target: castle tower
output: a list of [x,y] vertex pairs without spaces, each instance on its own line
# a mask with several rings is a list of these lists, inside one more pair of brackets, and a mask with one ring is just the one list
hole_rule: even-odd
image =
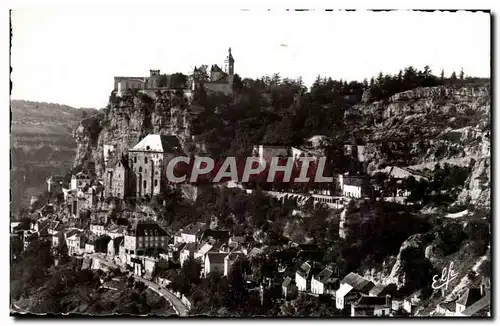
[[117,94],[116,94],[118,97],[122,97],[122,82],[120,81],[118,81]]
[[228,55],[225,61],[225,63],[227,67],[228,79],[228,83],[232,85],[233,81],[234,73],[234,59],[231,52],[231,48],[229,48],[228,51]]

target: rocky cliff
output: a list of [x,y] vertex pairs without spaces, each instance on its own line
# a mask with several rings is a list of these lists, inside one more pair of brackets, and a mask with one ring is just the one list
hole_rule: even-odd
[[151,97],[144,94],[138,94],[127,96],[122,98],[111,96],[108,106],[97,114],[89,118],[82,120],[74,132],[74,137],[77,143],[77,149],[73,166],[78,169],[86,166],[94,167],[98,176],[102,175],[105,161],[104,156],[104,147],[113,148],[114,154],[110,154],[109,160],[123,153],[137,144],[142,138],[151,133],[160,134],[177,134],[186,147],[190,140],[190,122],[200,109],[191,105],[189,98],[181,92],[167,91]]
[[452,165],[473,166],[471,174],[459,198],[460,202],[469,202],[481,206],[489,206],[490,196],[490,137],[491,105],[490,86],[488,84],[479,86],[475,85],[458,87],[444,86],[420,88],[396,94],[388,99],[369,104],[363,103],[355,106],[346,112],[345,118],[355,131],[351,137],[360,138],[367,144],[365,154],[370,162],[369,171],[373,171],[384,165],[407,166],[417,170],[432,169],[436,163],[448,163]]

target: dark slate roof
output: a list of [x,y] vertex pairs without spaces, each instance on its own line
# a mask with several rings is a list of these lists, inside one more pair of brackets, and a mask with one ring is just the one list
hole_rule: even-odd
[[307,262],[306,262],[301,265],[301,266],[297,271],[297,273],[301,276],[305,278],[307,278],[310,272],[311,268],[311,264]]
[[456,308],[456,302],[454,301],[451,302],[441,303],[438,305],[443,309],[445,309],[451,312],[455,312]]
[[209,252],[208,254],[207,252],[208,258],[211,264],[223,264],[224,262],[224,258],[229,254],[225,253],[213,252]]
[[196,222],[198,223],[188,225],[186,228],[181,231],[181,233],[192,235],[196,235],[203,231],[203,227],[204,229],[206,227],[206,223],[200,222]]
[[95,244],[98,245],[103,246],[107,246],[109,242],[111,239],[111,237],[107,235],[102,235],[95,240]]
[[135,237],[152,236],[167,236],[167,232],[157,224],[155,223],[138,223],[135,229]]
[[196,243],[187,243],[183,248],[182,250],[186,250],[190,252],[194,252],[196,249]]
[[457,303],[465,306],[468,307],[479,300],[481,298],[481,294],[480,289],[476,288],[470,288],[465,291],[465,292],[457,301]]
[[216,230],[208,229],[203,232],[202,239],[206,239],[210,237],[211,237],[216,240],[227,241],[229,240],[230,236],[229,231],[225,230]]
[[183,250],[183,249],[186,245],[186,243],[182,243],[184,242],[180,243],[177,243],[174,247],[178,250]]
[[361,296],[356,303],[353,304],[353,306],[358,307],[363,306],[367,307],[380,306],[385,306],[386,304],[386,299],[385,297],[367,296]]
[[377,296],[382,294],[387,287],[386,285],[380,283],[378,284],[377,284],[369,291],[371,295]]
[[129,166],[128,159],[124,156],[119,157],[121,158],[117,158],[113,160],[110,160],[106,166],[106,168],[114,168],[120,163],[122,167],[129,168]]
[[314,278],[323,284],[330,280],[333,281],[331,276],[333,275],[333,271],[331,269],[327,268],[325,268]]
[[118,237],[112,240],[113,242],[113,244],[115,252],[118,252],[119,250],[120,244],[124,241],[124,237],[122,236],[120,237]]
[[216,64],[215,64],[211,66],[211,71],[214,72],[223,72],[221,68]]
[[231,261],[235,261],[241,257],[243,257],[243,253],[237,252],[233,252],[228,255],[228,259]]
[[342,283],[345,283],[350,285],[356,290],[362,293],[366,293],[375,286],[374,285],[371,281],[370,281],[355,273],[352,272],[343,278]]
[[358,186],[360,187],[364,185],[365,181],[366,180],[362,177],[358,176],[343,176],[343,184],[345,185]]
[[291,278],[287,276],[284,280],[282,284],[283,287],[287,287],[291,284],[292,280]]

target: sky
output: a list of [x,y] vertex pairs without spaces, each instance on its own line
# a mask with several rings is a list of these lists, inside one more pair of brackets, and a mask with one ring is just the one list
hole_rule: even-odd
[[149,76],[149,69],[160,69],[162,73],[191,73],[194,66],[216,64],[223,65],[229,46],[235,60],[235,72],[242,77],[256,78],[278,72],[283,77],[297,78],[301,76],[308,87],[318,75],[351,81],[376,76],[380,71],[393,74],[410,65],[421,69],[428,64],[437,76],[444,69],[446,76],[462,68],[467,76],[490,77],[490,15],[485,13],[414,12],[410,11],[374,12],[367,11],[297,12],[254,10],[250,11],[222,10],[170,9],[163,7],[91,7],[75,6],[57,8],[17,9],[12,12],[13,33],[11,58],[13,90],[11,98],[64,104],[76,107],[105,107],[112,89],[114,76]]

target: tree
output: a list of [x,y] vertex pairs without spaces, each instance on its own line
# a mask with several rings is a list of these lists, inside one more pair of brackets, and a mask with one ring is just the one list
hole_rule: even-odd
[[442,82],[443,81],[445,77],[444,76],[444,68],[441,72],[440,78]]
[[456,81],[457,80],[457,76],[455,71],[453,71],[450,77],[450,81],[452,81],[452,83]]
[[167,87],[168,85],[168,78],[166,74],[163,74],[159,76],[158,81],[158,87]]
[[462,67],[459,75],[460,80],[464,80],[464,72]]
[[183,89],[187,88],[187,84],[188,78],[187,76],[181,73],[175,73],[170,76],[170,88],[177,89]]

